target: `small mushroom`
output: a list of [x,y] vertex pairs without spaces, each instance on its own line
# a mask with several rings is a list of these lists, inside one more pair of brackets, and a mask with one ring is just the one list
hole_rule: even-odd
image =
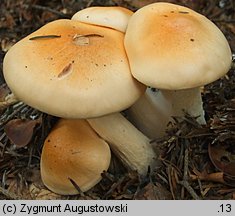
[[[162,104],[169,104],[171,112],[162,110],[162,116],[166,114],[166,122],[173,116],[184,116],[184,111],[192,116],[197,117],[199,124],[205,124],[203,105],[201,97],[200,87],[216,80],[225,75],[228,71],[231,65],[232,55],[229,45],[223,33],[219,30],[217,26],[204,16],[186,7],[168,3],[153,3],[140,9],[132,15],[129,21],[125,36],[124,42],[130,65],[133,76],[138,80],[148,86],[160,89],[155,102],[158,116],[159,112],[158,106]],[[166,128],[166,124],[161,121],[155,121],[157,130],[156,131],[155,138],[162,135]],[[133,110],[131,118],[138,122],[137,127],[142,124],[143,119],[138,119],[138,115]],[[152,128],[152,124],[145,123],[148,125]],[[162,97],[160,102],[158,96]],[[138,107],[134,108],[138,111]]]
[[122,32],[125,32],[127,27],[128,21],[131,16],[133,13],[132,11],[125,8],[116,6],[110,7],[101,7],[95,6],[97,7],[89,7],[79,11],[73,15],[72,20],[76,20],[82,22],[95,25],[100,25],[100,26],[112,28]]
[[96,134],[96,133],[85,120],[60,119],[48,136],[45,140],[41,156],[40,169],[41,167],[41,177],[43,182],[47,187],[47,188],[56,193],[64,195],[71,195],[78,194],[79,190],[73,184],[75,183],[81,191],[85,192],[94,186],[102,179],[101,174],[104,171],[108,169],[110,163],[111,155],[108,144]]

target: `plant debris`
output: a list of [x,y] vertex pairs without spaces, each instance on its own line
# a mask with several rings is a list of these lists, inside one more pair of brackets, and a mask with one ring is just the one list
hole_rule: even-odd
[[35,120],[31,120],[27,119],[26,120],[22,119],[12,119],[14,120],[10,120],[5,126],[4,129],[7,137],[8,137],[12,144],[16,145],[17,148],[26,147],[24,146],[28,145],[31,140],[32,139],[34,130],[37,124],[40,124],[40,120],[39,119]]
[[33,40],[46,39],[60,38],[62,36],[60,35],[43,35],[39,36],[35,36],[31,38],[29,38],[29,40]]
[[[160,152],[156,167],[148,172],[146,176],[140,176],[135,172],[126,170],[118,159],[113,154],[110,169],[102,175],[102,181],[89,191],[75,196],[63,196],[52,193],[43,185],[40,176],[40,158],[43,142],[56,122],[57,118],[40,112],[20,102],[16,102],[12,105],[1,110],[0,127],[0,199],[117,199],[175,199],[180,200],[203,199],[211,200],[218,199],[235,199],[234,157],[235,129],[235,67],[232,67],[228,74],[223,78],[204,87],[202,93],[207,125],[199,125],[193,117],[187,115],[183,118],[174,117],[169,125],[167,135],[161,139],[150,142],[156,151]],[[113,0],[105,1],[95,0],[71,1],[67,0],[59,1],[19,0],[13,1],[1,0],[0,5],[1,18],[0,23],[0,85],[6,85],[0,88],[1,102],[9,93],[2,74],[2,61],[6,52],[13,44],[50,21],[63,18],[70,18],[79,10],[91,6],[112,6],[117,5],[129,8],[134,11],[147,4],[158,1],[150,0]],[[229,42],[233,53],[235,52],[235,15],[234,2],[230,0],[225,1],[217,0],[169,0],[168,2],[176,3],[193,9],[205,15],[217,25],[225,35]],[[20,125],[20,131],[29,130],[20,141],[8,132],[16,129]],[[19,147],[16,148],[12,143]]]

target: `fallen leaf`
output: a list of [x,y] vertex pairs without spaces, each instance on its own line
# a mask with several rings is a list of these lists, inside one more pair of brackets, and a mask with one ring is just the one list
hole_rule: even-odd
[[216,143],[218,144],[211,144],[208,146],[208,150],[210,159],[216,168],[223,172],[224,174],[233,177],[231,178],[235,178],[235,154],[234,150],[235,144],[231,144],[225,143],[227,144]]
[[14,119],[10,121],[5,125],[4,129],[7,136],[11,142],[12,144],[16,145],[17,148],[20,148],[25,146],[29,144],[29,143],[32,138],[34,130],[37,124],[39,124],[40,120],[28,120],[18,119]]
[[161,184],[156,184],[156,185],[152,183],[149,183],[137,193],[135,197],[136,200],[167,200],[172,199],[172,197],[169,191],[164,188]]

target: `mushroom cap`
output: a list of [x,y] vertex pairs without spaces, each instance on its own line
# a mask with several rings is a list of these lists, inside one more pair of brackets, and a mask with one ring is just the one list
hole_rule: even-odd
[[110,149],[107,143],[97,135],[85,120],[60,119],[48,136],[45,141],[42,151],[40,164],[41,170],[41,177],[44,184],[53,192],[66,195],[78,194],[78,192],[69,179],[72,179],[79,187],[83,191],[87,191],[95,185],[101,180],[101,173],[109,167],[111,156]]
[[122,32],[125,32],[127,27],[128,21],[131,16],[134,13],[130,10],[122,7],[115,6],[111,7],[101,7],[95,6],[97,7],[89,7],[79,11],[73,15],[72,20],[75,20],[86,23],[91,24],[103,26],[111,28],[118,30]]
[[132,15],[129,21],[124,42],[133,76],[138,80],[146,85],[161,89],[175,90],[191,88],[205,85],[225,75],[231,66],[232,56],[229,45],[223,33],[219,30],[217,26],[204,16],[186,7],[168,3],[153,3],[142,8]]
[[[96,117],[123,110],[132,105],[143,93],[145,89],[144,85],[135,80],[131,74],[123,43],[124,38],[124,34],[118,31],[111,29],[82,23],[77,21],[62,19],[47,24],[14,45],[7,53],[4,59],[3,68],[4,76],[8,85],[17,98],[29,105],[37,109],[55,116],[66,118],[89,118]],[[44,38],[39,36],[49,36]]]

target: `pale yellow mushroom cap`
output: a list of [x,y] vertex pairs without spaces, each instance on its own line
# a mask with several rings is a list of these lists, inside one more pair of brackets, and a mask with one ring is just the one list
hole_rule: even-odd
[[133,78],[131,74],[128,61],[123,44],[124,34],[118,31],[108,28],[87,24],[72,20],[63,19],[49,23],[15,44],[7,53],[4,59],[3,66],[4,77],[8,85],[17,98],[29,105],[37,109],[55,116],[67,118],[87,118],[96,117],[123,110],[130,106],[143,94],[145,87]]
[[223,34],[216,25],[204,16],[186,7],[168,3],[153,3],[140,9],[132,15],[129,21],[125,37],[125,45],[132,73],[135,78],[146,85],[162,89],[174,90],[191,88],[201,86],[209,83],[221,77],[227,73],[231,65],[232,55],[228,42]]
[[78,194],[79,192],[71,182],[70,179],[77,184],[82,191],[87,191],[95,185],[102,179],[101,174],[102,172],[107,170],[110,164],[111,154],[108,144],[98,136],[85,120],[72,120],[60,119],[56,125],[45,140],[42,152],[40,164],[42,182],[52,191],[59,194],[69,195]]
[[72,20],[75,20],[90,24],[103,26],[111,28],[118,30],[122,32],[125,32],[129,19],[133,13],[131,10],[121,7],[114,6],[112,7],[100,7],[96,6],[98,7],[89,7],[79,11],[73,15]]

